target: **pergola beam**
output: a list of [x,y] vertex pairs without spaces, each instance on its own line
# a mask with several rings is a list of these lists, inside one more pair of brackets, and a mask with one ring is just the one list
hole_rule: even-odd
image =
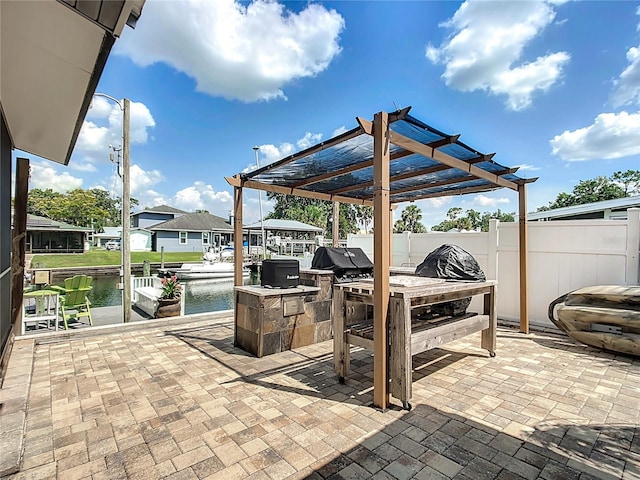
[[[303,180],[292,185],[293,188],[297,188],[313,184],[322,181],[350,173],[368,168],[373,166],[373,160],[362,162],[334,171],[332,171]],[[414,152],[403,150],[391,155],[390,160],[391,161],[400,159],[410,155],[414,155]]]
[[[469,175],[464,175],[466,176],[457,177],[427,184],[420,184],[399,189],[392,189],[390,194],[394,195],[431,188],[435,188],[455,184],[461,184],[470,181],[476,180],[476,177]],[[501,175],[512,173],[515,169],[507,168],[494,173]],[[390,181],[393,182],[393,177]]]
[[315,145],[304,150],[291,155],[271,164],[266,165],[243,176],[243,178],[251,178],[266,170],[284,165],[326,149],[360,135],[362,132],[360,128],[355,128],[328,140]]
[[498,189],[500,187],[492,187],[485,185],[481,185],[479,186],[455,189],[448,190],[439,192],[435,192],[422,195],[418,195],[410,199],[391,201],[394,203],[401,203],[409,201],[416,201],[431,198],[436,198],[446,196],[455,196],[467,194],[472,193],[477,193],[490,191]]
[[[497,175],[482,169],[463,160],[458,159],[441,151],[421,143],[396,132],[390,132],[390,142],[397,146],[432,159],[456,169],[466,172],[500,186],[508,188],[518,192],[518,185]],[[365,132],[371,131],[371,122],[358,116],[357,121]]]
[[284,194],[329,201],[336,201],[350,204],[374,206],[372,201],[317,192],[276,185],[265,184],[252,180],[244,180],[236,176],[231,177],[225,177],[225,179],[231,186],[248,188],[270,192]]
[[[362,162],[334,171],[308,178],[292,185],[293,189],[309,185],[357,171],[372,167],[373,165],[373,160]],[[432,148],[439,148],[454,143],[459,139],[460,135],[454,135],[426,144]],[[390,155],[390,161],[398,160],[411,155],[415,155],[415,152],[405,150],[401,150]],[[344,191],[357,190],[361,185],[345,187]],[[373,182],[366,182],[366,186],[371,186]],[[338,193],[342,193],[342,189],[339,191],[332,192],[332,194]]]
[[[390,182],[398,181],[406,179],[450,169],[450,167],[445,165],[440,164],[435,166],[429,167],[412,172],[397,175],[390,177]],[[370,181],[336,189],[330,192],[332,194],[340,194],[373,186],[373,181]],[[433,148],[438,148],[453,143],[458,139],[460,135],[455,135],[427,144]],[[390,161],[393,161],[416,153],[405,150],[390,155]],[[373,166],[373,162],[367,162],[365,163],[352,166],[349,171],[354,171]],[[477,163],[486,160],[486,156],[481,156],[469,160],[470,163]],[[339,176],[349,172],[338,171],[333,173],[326,174],[326,178]]]

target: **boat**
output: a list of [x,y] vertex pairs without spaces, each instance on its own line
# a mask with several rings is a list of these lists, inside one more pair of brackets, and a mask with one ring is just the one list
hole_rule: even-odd
[[[198,264],[188,263],[184,263],[180,268],[168,270],[160,270],[160,276],[167,276],[175,274],[181,280],[204,279],[231,279],[234,277],[235,267],[233,260],[233,249],[227,248],[219,250],[210,247],[203,255],[202,262]],[[243,277],[248,277],[250,274],[250,270],[243,267]]]
[[576,340],[587,345],[614,352],[636,356],[640,356],[640,286],[627,286],[605,285],[585,287],[568,293],[551,302],[548,309],[549,319],[560,329]]
[[[234,264],[230,262],[203,262],[200,264],[183,264],[180,268],[170,271],[173,273],[181,280],[200,279],[212,279],[233,278],[235,270],[234,268]],[[243,267],[243,276],[250,276],[250,271]]]

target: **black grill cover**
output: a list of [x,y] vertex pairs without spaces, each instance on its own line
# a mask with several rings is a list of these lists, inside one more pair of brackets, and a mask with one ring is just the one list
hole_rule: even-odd
[[[481,269],[473,256],[457,245],[444,244],[428,254],[424,261],[416,268],[415,274],[419,276],[445,279],[461,281],[474,281],[478,282],[486,280],[485,274]],[[443,315],[455,316],[464,314],[471,301],[471,297],[467,297],[459,300],[432,305],[431,312]]]
[[478,282],[486,280],[486,276],[473,256],[459,246],[455,245],[444,244],[428,254],[424,261],[416,267],[415,274],[419,276],[445,279],[461,281],[474,281]]
[[332,270],[336,276],[353,275],[365,274],[370,275],[373,273],[373,265],[362,249],[355,247],[344,248],[340,247],[321,247],[316,250],[313,258],[311,267],[314,269]]

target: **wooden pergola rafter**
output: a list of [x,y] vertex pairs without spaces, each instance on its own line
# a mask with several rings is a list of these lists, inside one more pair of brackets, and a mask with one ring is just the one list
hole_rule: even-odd
[[[505,187],[518,192],[519,204],[520,328],[523,332],[529,332],[527,266],[526,185],[536,180],[515,177],[516,168],[503,167],[493,161],[494,154],[483,154],[458,141],[460,135],[448,135],[436,130],[409,116],[410,107],[392,113],[378,112],[371,121],[357,116],[359,126],[338,136],[249,173],[225,178],[234,188],[234,244],[236,252],[242,251],[242,190],[247,188],[336,202],[334,206],[334,218],[338,215],[337,202],[374,206],[374,330],[374,405],[385,410],[389,403],[387,376],[387,317],[389,305],[389,277],[391,234],[391,212],[397,203],[437,197],[485,192]],[[304,168],[308,159],[332,161],[330,170],[317,174],[302,172],[303,179],[289,179],[293,168]],[[358,159],[336,150],[345,142],[372,142],[374,148],[362,149],[372,153]],[[390,163],[407,157],[429,159],[429,164],[410,163],[407,171],[390,176]],[[235,285],[242,286],[242,255],[235,255]],[[374,167],[370,179],[349,178],[350,173]],[[407,122],[410,126],[406,135],[392,129],[393,122]],[[325,180],[335,179],[339,185],[339,177],[344,177],[343,185],[329,189]],[[423,175],[437,175],[431,183],[423,183]],[[413,180],[413,185],[399,184],[394,186],[394,182]],[[424,132],[423,136],[410,137],[413,131]],[[462,172],[452,176],[446,172],[453,169]],[[481,181],[480,185],[468,186],[471,181]],[[423,143],[420,138],[437,138]]]

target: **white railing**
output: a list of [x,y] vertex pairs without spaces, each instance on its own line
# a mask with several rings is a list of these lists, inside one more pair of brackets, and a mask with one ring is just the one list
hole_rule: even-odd
[[138,296],[135,289],[142,287],[148,287],[161,288],[161,282],[160,278],[156,277],[131,277],[131,297],[134,304],[138,301]]

